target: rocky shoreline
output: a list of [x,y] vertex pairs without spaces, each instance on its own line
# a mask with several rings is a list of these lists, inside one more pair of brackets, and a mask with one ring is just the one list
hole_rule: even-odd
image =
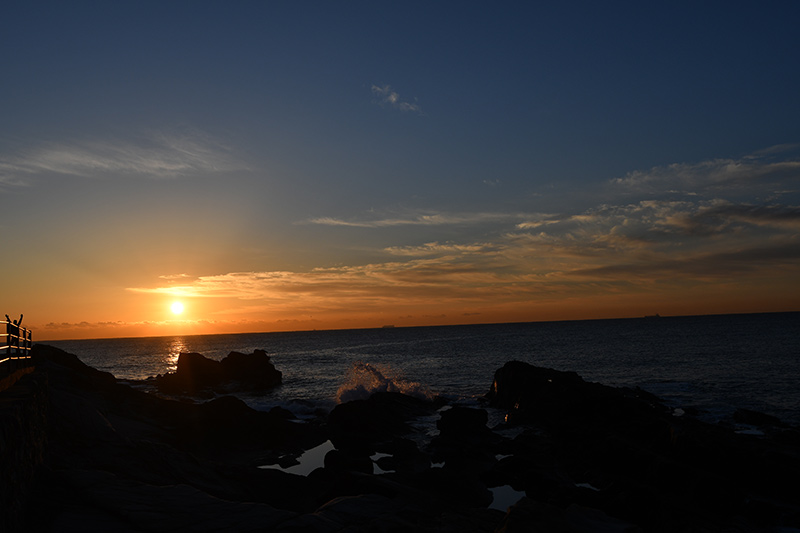
[[[511,361],[498,370],[486,396],[486,405],[507,411],[506,422],[490,429],[486,410],[386,393],[345,403],[314,420],[298,421],[286,410],[256,411],[231,395],[200,403],[181,402],[138,391],[50,346],[34,346],[36,370],[15,385],[44,398],[38,438],[43,453],[31,465],[31,481],[19,492],[4,525],[10,531],[298,531],[321,532],[421,531],[468,532],[561,531],[792,531],[800,527],[800,431],[758,413],[742,411],[739,417],[759,427],[759,435],[736,433],[732,427],[708,424],[665,406],[659,399],[638,389],[620,389],[586,382],[577,375]],[[321,467],[304,476],[259,466],[279,463],[285,467],[304,451],[328,441],[333,445]],[[509,486],[525,495],[507,510],[491,509],[492,488]],[[435,418],[438,434],[431,439],[419,440],[414,420]],[[168,384],[185,388],[186,382],[174,376]],[[259,383],[277,385],[262,376]]]

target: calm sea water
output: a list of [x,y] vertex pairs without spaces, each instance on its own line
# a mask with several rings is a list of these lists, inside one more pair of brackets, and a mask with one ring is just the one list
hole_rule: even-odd
[[585,379],[611,385],[637,386],[656,394],[675,406],[693,406],[701,409],[706,418],[719,420],[727,417],[739,406],[769,413],[800,426],[800,313],[648,318],[560,322],[278,333],[185,336],[45,342],[77,355],[86,363],[144,389],[152,387],[147,378],[175,370],[179,352],[197,352],[218,360],[232,351],[266,350],[278,370],[283,371],[283,385],[265,395],[242,397],[253,407],[264,410],[280,404],[302,416],[318,408],[330,409],[338,401],[356,398],[378,390],[395,390],[422,395],[439,395],[468,402],[488,392],[495,370],[511,359],[565,371],[575,371]]

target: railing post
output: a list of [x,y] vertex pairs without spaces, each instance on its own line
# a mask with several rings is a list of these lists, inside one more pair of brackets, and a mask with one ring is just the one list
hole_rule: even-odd
[[7,374],[9,374],[13,371],[11,369],[12,355],[12,341],[11,336],[12,330],[12,326],[10,321],[6,320],[6,327],[5,348],[7,363],[6,369],[8,370]]
[[26,368],[32,365],[31,353],[32,347],[32,331],[26,328],[25,331],[25,340],[24,338],[26,360],[25,365]]
[[22,368],[26,368],[30,366],[30,356],[32,349],[32,331],[25,327],[6,318],[6,330],[5,334],[0,333],[0,337],[4,338],[5,342],[0,345],[0,375],[10,375]]

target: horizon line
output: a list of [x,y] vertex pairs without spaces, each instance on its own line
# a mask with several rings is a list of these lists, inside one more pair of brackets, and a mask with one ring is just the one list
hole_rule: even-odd
[[458,324],[412,325],[405,326],[392,324],[380,326],[345,328],[328,328],[295,330],[261,331],[218,333],[201,333],[133,336],[56,339],[46,339],[42,341],[34,341],[33,344],[43,344],[50,342],[91,341],[160,338],[235,335],[286,334],[344,331],[355,331],[393,329],[430,328],[487,326],[556,323],[565,322],[588,322],[647,319],[655,318],[664,319],[730,316],[765,315],[791,314],[800,313],[800,309],[793,311],[769,311],[693,314],[685,315],[665,315],[657,313],[649,315],[625,316],[606,318],[561,319],[502,322],[482,322]]

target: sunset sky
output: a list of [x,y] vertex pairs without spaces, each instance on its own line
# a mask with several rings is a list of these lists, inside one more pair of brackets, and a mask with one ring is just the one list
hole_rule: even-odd
[[9,1],[0,17],[0,230],[2,244],[0,314],[20,315],[39,340],[51,339],[425,325],[800,310],[800,2],[450,2],[170,1],[70,2]]

